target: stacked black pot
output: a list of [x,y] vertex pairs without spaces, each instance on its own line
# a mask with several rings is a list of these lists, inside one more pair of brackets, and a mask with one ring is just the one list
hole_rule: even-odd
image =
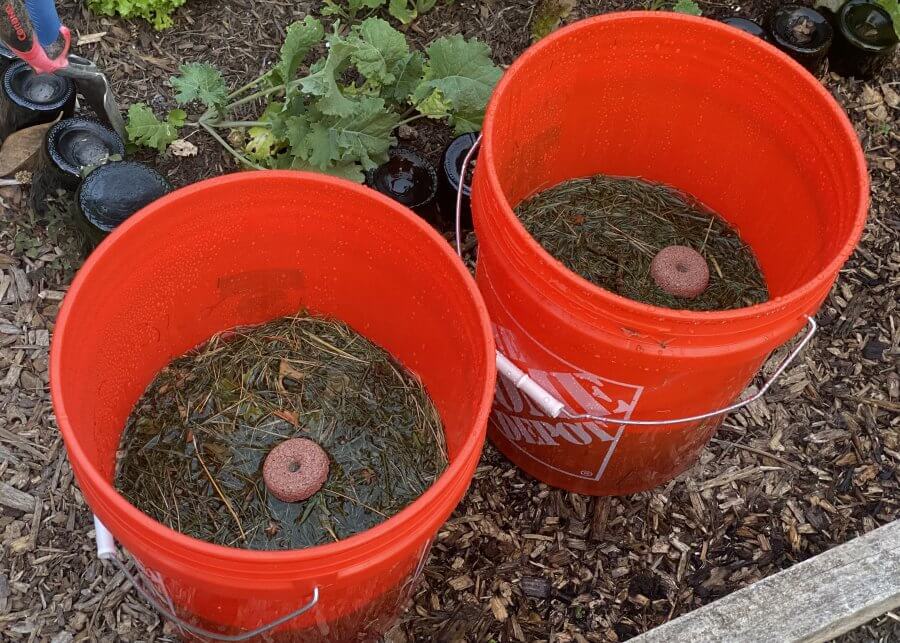
[[76,87],[69,78],[54,74],[38,74],[5,46],[0,45],[0,142],[19,130],[46,123],[55,123],[46,133],[34,163],[24,168],[33,170],[29,204],[37,214],[46,214],[50,206],[64,193],[76,198],[75,208],[61,204],[63,210],[73,212],[89,238],[97,241],[136,211],[172,189],[168,181],[151,168],[137,163],[124,161],[125,143],[118,134],[94,119],[74,115],[76,108]]
[[900,40],[890,14],[879,4],[870,0],[849,0],[834,14],[835,38],[830,58],[831,68],[840,75],[866,79],[876,77],[892,60]]
[[829,0],[814,8],[793,4],[780,6],[771,13],[764,29],[759,23],[738,16],[726,18],[722,22],[770,42],[793,58],[814,74],[820,72],[827,57],[830,70],[843,76],[870,79],[876,77],[891,62],[898,47],[900,25],[894,25],[891,14],[876,0],[847,0],[836,3]]
[[14,132],[37,124],[53,122],[59,118],[70,116],[74,113],[76,98],[75,87],[71,80],[54,74],[36,74],[26,62],[20,61],[9,64],[3,73],[0,91],[0,139],[4,139]]
[[389,160],[366,175],[366,185],[390,197],[414,211],[440,231],[449,233],[454,231],[458,188],[462,180],[461,225],[462,229],[471,229],[470,186],[471,166],[465,179],[461,178],[464,160],[477,139],[477,133],[468,133],[455,137],[443,151],[440,163],[436,168],[417,151],[404,147],[393,148],[389,153]]
[[94,119],[75,117],[61,120],[48,130],[39,153],[38,161],[33,173],[30,205],[35,212],[45,213],[55,199],[66,193],[76,193],[74,213],[77,223],[91,240],[96,242],[142,207],[173,189],[169,182],[150,167],[134,162],[124,161],[125,147],[123,140],[114,132]]

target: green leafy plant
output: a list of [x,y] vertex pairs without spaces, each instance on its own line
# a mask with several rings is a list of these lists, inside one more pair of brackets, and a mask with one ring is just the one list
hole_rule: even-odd
[[130,142],[142,146],[154,148],[161,152],[165,150],[171,142],[178,138],[178,129],[185,124],[187,113],[180,109],[171,110],[164,121],[160,121],[155,115],[151,108],[141,102],[131,106],[128,112],[128,121],[126,129]]
[[322,14],[328,16],[339,16],[348,20],[353,23],[362,11],[369,10],[370,14],[386,7],[389,14],[404,25],[408,25],[419,16],[431,10],[436,4],[438,0],[345,0],[325,0]]
[[368,9],[370,12],[382,8],[387,2],[387,0],[347,0],[344,2],[341,0],[325,0],[321,11],[322,15],[329,16],[338,16],[354,22],[361,11]]
[[[678,0],[671,7],[671,11],[690,15],[701,16],[702,11],[698,4],[693,0]],[[651,0],[647,6],[649,10],[665,10],[669,4],[669,0]]]
[[89,0],[88,5],[92,10],[105,15],[118,15],[124,18],[142,18],[151,23],[157,31],[173,26],[172,14],[176,9],[184,4],[186,0]]
[[876,2],[884,8],[890,15],[892,19],[894,29],[899,39],[900,37],[900,2],[897,0],[876,0]]
[[559,27],[562,21],[569,16],[577,4],[577,0],[541,0],[535,8],[531,23],[531,31],[532,41],[535,42],[548,35]]
[[408,25],[419,16],[431,10],[436,5],[436,0],[390,0],[388,7],[388,13],[404,25]]
[[672,11],[689,15],[700,16],[702,15],[702,11],[697,3],[693,0],[678,0],[673,7]]
[[207,108],[222,104],[227,97],[228,91],[220,71],[209,65],[198,63],[191,63],[180,66],[181,75],[171,79],[171,86],[178,91],[175,98],[178,103],[183,105],[195,100],[202,102]]
[[[311,16],[288,27],[279,62],[270,71],[231,93],[218,70],[201,62],[182,66],[181,75],[172,79],[179,105],[199,100],[207,109],[192,125],[205,130],[244,165],[255,168],[290,168],[320,171],[362,182],[365,172],[386,161],[389,148],[396,142],[392,132],[400,125],[422,118],[446,120],[459,133],[479,130],[487,101],[502,72],[491,60],[488,46],[457,35],[438,39],[423,52],[411,50],[404,35],[381,18],[369,18],[342,34],[338,23],[326,37],[322,23]],[[177,115],[160,122],[146,106],[136,105],[129,112],[128,132],[133,143],[161,149],[178,136]],[[237,108],[252,104],[264,105],[256,120],[228,120]],[[297,75],[311,52],[325,39],[327,53],[310,64],[305,75]],[[234,136],[222,137],[223,129],[237,129],[245,133],[239,146]]]

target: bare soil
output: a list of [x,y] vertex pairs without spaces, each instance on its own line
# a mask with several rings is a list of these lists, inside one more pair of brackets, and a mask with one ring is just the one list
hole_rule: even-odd
[[[468,495],[439,535],[412,606],[388,641],[621,641],[895,519],[900,515],[900,315],[898,309],[900,278],[900,72],[896,61],[878,82],[862,83],[824,74],[824,83],[850,114],[865,150],[872,177],[872,210],[862,241],[820,312],[821,333],[765,400],[728,418],[695,467],[664,487],[627,497],[593,498],[558,491],[524,476],[488,445]],[[74,481],[51,411],[48,390],[48,345],[58,307],[78,263],[79,245],[59,220],[36,221],[28,214],[21,189],[0,189],[0,609],[0,641],[173,641],[170,630],[134,593],[125,578],[95,560],[91,515]],[[99,43],[78,48],[109,72],[122,105],[144,100],[160,110],[172,106],[167,81],[182,61],[205,60],[218,64],[234,84],[258,74],[277,54],[285,25],[306,13],[311,3],[273,0],[189,0],[170,31],[158,35],[142,23],[94,17],[79,3],[64,1],[64,20],[81,35],[106,31]],[[532,1],[459,0],[439,6],[409,30],[420,44],[446,33],[460,32],[489,41],[499,62],[508,63],[528,45]],[[178,186],[235,169],[228,158],[200,135],[191,138],[201,149],[194,159],[144,155]],[[699,2],[706,15],[762,17],[776,1]],[[845,637],[847,641],[900,641],[898,615],[887,615]],[[430,126],[411,131],[409,140],[433,159],[449,136],[443,128]],[[582,1],[569,19],[640,5],[635,1]]]

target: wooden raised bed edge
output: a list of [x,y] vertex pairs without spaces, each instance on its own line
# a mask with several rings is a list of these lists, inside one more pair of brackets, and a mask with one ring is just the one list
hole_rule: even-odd
[[757,582],[630,640],[634,643],[773,642],[820,642],[829,640],[899,606],[900,602],[900,520],[890,523]]

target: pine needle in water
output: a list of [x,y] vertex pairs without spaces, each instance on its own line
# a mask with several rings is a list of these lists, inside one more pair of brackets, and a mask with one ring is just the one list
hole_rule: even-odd
[[[420,382],[386,352],[339,321],[302,314],[250,328],[240,328],[215,336],[204,345],[173,362],[155,378],[135,408],[124,430],[115,484],[126,499],[153,518],[188,535],[214,543],[256,549],[300,548],[338,540],[369,528],[396,514],[425,491],[447,467],[443,428],[437,411]],[[268,494],[261,477],[262,463],[272,447],[291,437],[306,437],[320,444],[329,455],[331,469],[323,489],[303,503],[283,503]]]
[[[769,296],[765,281],[752,250],[725,221],[689,197],[670,187],[640,179],[598,175],[567,181],[537,194],[517,205],[516,212],[526,229],[545,249],[568,268],[595,284],[630,299],[657,306],[703,311],[732,309],[764,302]],[[689,246],[704,255],[709,265],[710,285],[696,300],[677,298],[661,290],[650,277],[650,263],[657,252],[669,245]]]

